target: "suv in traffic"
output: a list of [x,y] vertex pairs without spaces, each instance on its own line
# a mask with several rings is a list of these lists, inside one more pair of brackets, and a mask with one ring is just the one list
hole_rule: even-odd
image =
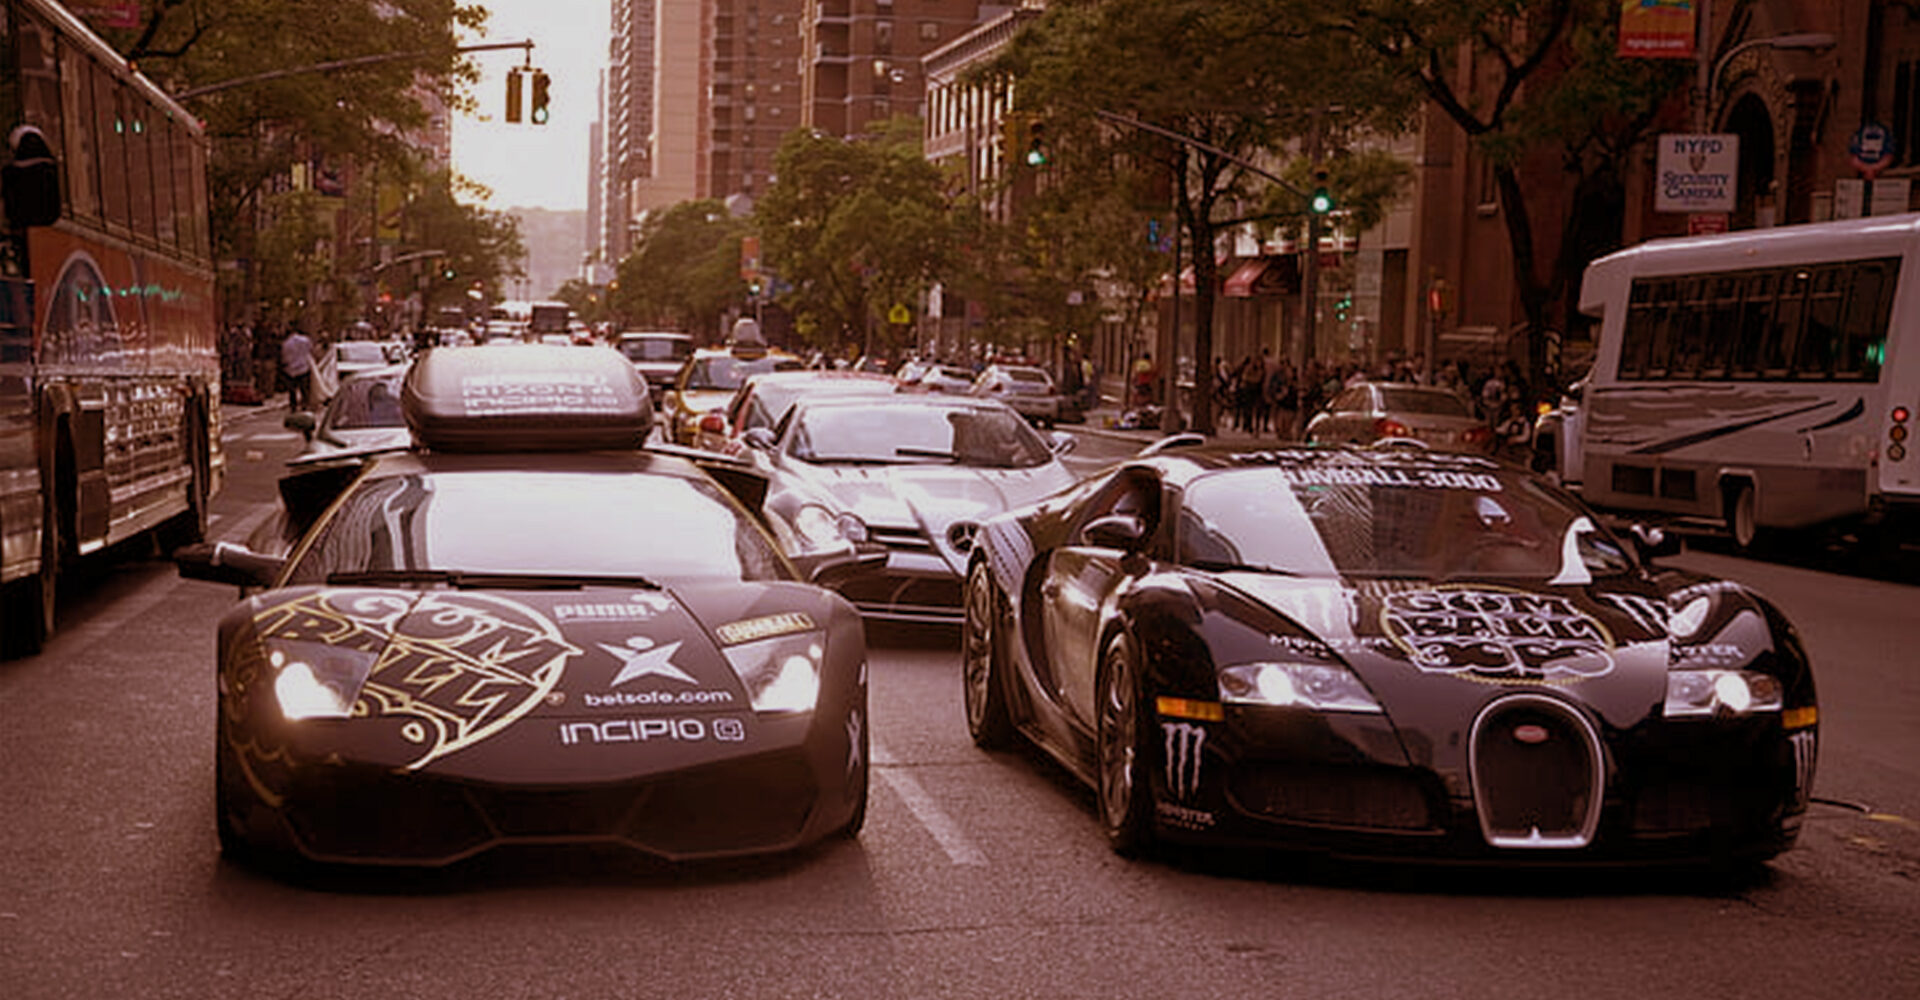
[[628,332],[620,334],[615,345],[647,382],[653,396],[657,401],[672,386],[681,368],[695,351],[691,334],[663,331],[642,332]]

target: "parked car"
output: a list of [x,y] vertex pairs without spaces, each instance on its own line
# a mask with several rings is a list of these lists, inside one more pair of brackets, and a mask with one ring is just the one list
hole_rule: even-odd
[[958,622],[960,615],[960,582],[980,522],[1005,510],[1064,488],[1076,478],[1058,458],[1073,447],[1073,438],[1061,432],[1044,438],[1004,403],[962,396],[907,395],[799,398],[777,429],[754,428],[744,436],[767,469],[811,488],[806,495],[782,498],[778,479],[766,503],[771,510],[798,521],[797,509],[813,496],[824,495],[855,522],[840,529],[855,541],[879,547],[888,555],[885,563],[846,577],[836,586],[869,618],[912,622]]
[[977,377],[970,390],[972,395],[1001,401],[1030,421],[1050,428],[1060,421],[1071,419],[1067,411],[1072,404],[1056,391],[1052,378],[1045,370],[1036,366],[993,364],[984,369]]
[[970,392],[976,378],[975,373],[966,367],[935,362],[919,362],[912,365],[903,367],[897,378],[902,388],[907,391],[964,394]]
[[514,844],[616,844],[670,859],[783,851],[861,829],[868,796],[867,658],[861,618],[844,599],[802,577],[777,548],[758,511],[766,482],[738,464],[723,468],[640,448],[654,420],[645,385],[623,356],[605,347],[534,347],[429,351],[404,382],[403,407],[419,449],[369,458],[334,490],[289,556],[227,544],[195,546],[176,555],[182,575],[254,589],[218,623],[214,812],[222,853],[239,860],[438,866]]
[[1368,444],[1387,439],[1413,439],[1437,449],[1488,454],[1494,446],[1492,427],[1474,412],[1467,401],[1448,389],[1403,383],[1369,382],[1346,387],[1309,419],[1302,439],[1310,443]]
[[403,380],[409,366],[405,364],[390,364],[377,368],[364,370],[354,378],[343,382],[317,415],[306,411],[290,411],[283,420],[284,427],[301,432],[306,440],[306,446],[296,461],[311,461],[341,453],[355,453],[408,446],[412,440],[401,410],[400,395]]
[[1665,568],[1649,560],[1677,546],[1647,529],[1616,532],[1574,498],[1525,470],[1481,456],[1409,448],[1287,447],[1259,450],[1219,445],[1161,449],[983,524],[969,559],[962,640],[965,722],[978,745],[999,749],[1024,736],[1093,788],[1099,822],[1115,850],[1137,854],[1165,841],[1267,845],[1353,856],[1522,865],[1662,862],[1711,863],[1772,856],[1793,845],[1808,810],[1819,737],[1814,674],[1793,627],[1774,604],[1738,583]]

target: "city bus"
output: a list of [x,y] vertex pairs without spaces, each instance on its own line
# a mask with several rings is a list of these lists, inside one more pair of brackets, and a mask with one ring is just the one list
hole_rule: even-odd
[[1903,214],[1649,242],[1596,260],[1585,270],[1580,310],[1598,321],[1596,358],[1582,400],[1584,426],[1576,460],[1583,496],[1598,506],[1724,530],[1741,550],[1768,536],[1821,527],[1856,528],[1881,539],[1910,537],[1920,502],[1920,460],[1909,437],[1920,398],[1920,214]]
[[0,0],[0,130],[9,135],[0,187],[7,223],[0,235],[0,650],[12,656],[35,652],[54,628],[61,570],[114,544],[151,534],[168,546],[198,540],[205,532],[209,501],[225,477],[219,430],[219,362],[208,226],[206,137],[194,117],[138,73],[69,11],[51,0]]

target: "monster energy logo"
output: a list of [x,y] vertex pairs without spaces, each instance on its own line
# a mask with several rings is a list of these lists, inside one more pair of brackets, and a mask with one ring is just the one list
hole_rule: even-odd
[[1169,792],[1180,800],[1187,800],[1197,793],[1200,781],[1202,752],[1207,735],[1206,729],[1188,723],[1162,722],[1165,743],[1166,781]]

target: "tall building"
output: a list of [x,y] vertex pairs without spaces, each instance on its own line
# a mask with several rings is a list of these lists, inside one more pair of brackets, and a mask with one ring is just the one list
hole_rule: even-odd
[[802,79],[802,20],[807,0],[713,0],[713,56],[706,147],[700,187],[702,195],[744,205],[765,190],[772,172],[772,159],[784,134],[803,124]]
[[805,124],[833,135],[854,136],[864,132],[869,123],[884,121],[897,114],[922,116],[927,89],[921,58],[972,30],[978,23],[996,18],[1021,5],[1014,3],[983,3],[978,0],[805,0],[803,93]]
[[612,0],[603,117],[605,216],[604,238],[609,259],[617,262],[631,249],[632,184],[650,170],[650,145],[654,108],[655,0]]
[[648,132],[636,139],[644,149],[643,166],[631,177],[631,213],[636,217],[699,197],[699,180],[704,171],[700,156],[703,145],[702,126],[707,116],[708,90],[712,61],[709,57],[712,0],[655,0],[638,4],[642,11],[652,6],[651,62],[642,71],[650,73],[651,103]]

